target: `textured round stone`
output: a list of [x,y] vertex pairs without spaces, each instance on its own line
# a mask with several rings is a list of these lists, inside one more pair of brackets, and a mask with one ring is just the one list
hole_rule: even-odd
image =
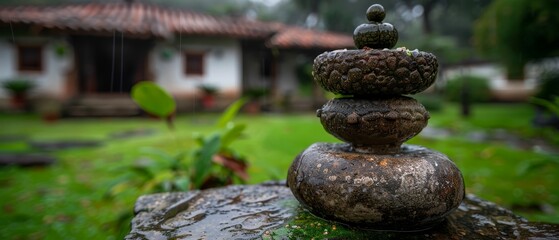
[[313,77],[316,82],[326,90],[332,92],[345,95],[364,96],[395,95],[415,94],[423,91],[433,84],[436,79],[438,67],[438,63],[436,58],[433,54],[416,50],[412,51],[406,50],[387,50],[364,49],[360,50],[338,50],[324,53],[316,57],[313,66]]
[[429,117],[428,111],[418,102],[414,99],[409,97],[400,96],[395,98],[367,99],[341,98],[329,100],[322,108],[317,111],[317,115],[326,131],[341,140],[352,144],[357,151],[375,153],[397,153],[400,149],[401,144],[418,134],[427,124]]
[[395,27],[388,23],[366,23],[360,25],[354,30],[353,37],[355,46],[360,49],[365,47],[377,49],[392,48],[395,46],[398,40],[398,33]]
[[357,27],[354,31],[353,37],[356,47],[360,49],[365,47],[378,49],[391,48],[395,46],[398,40],[398,32],[394,26],[388,23],[381,23],[385,17],[385,11],[382,5],[378,4],[372,4],[367,10],[366,15],[369,23],[362,24]]
[[317,216],[359,227],[382,230],[410,231],[427,229],[440,222],[453,210],[459,206],[464,197],[464,185],[462,176],[458,168],[443,154],[418,146],[403,146],[400,154],[390,155],[376,155],[353,152],[348,144],[316,143],[297,156],[289,169],[287,181],[291,190],[300,203]]
[[379,4],[372,4],[367,10],[366,15],[368,20],[372,22],[382,22],[384,19],[386,15],[384,14],[386,14],[383,6]]

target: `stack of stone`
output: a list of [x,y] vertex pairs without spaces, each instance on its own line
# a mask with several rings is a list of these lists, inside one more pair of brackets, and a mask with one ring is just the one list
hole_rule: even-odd
[[402,144],[419,133],[427,124],[429,115],[424,106],[411,97],[402,96],[421,92],[433,84],[436,78],[438,65],[436,57],[432,54],[415,50],[411,51],[404,48],[392,49],[398,40],[398,32],[390,23],[382,23],[385,16],[384,8],[376,3],[367,10],[368,23],[358,26],[353,34],[357,50],[338,50],[321,54],[314,60],[313,77],[324,89],[345,96],[328,101],[317,113],[326,131],[346,143],[316,143],[297,156],[288,173],[288,184],[295,197],[309,210],[316,215],[328,219],[372,229],[414,231],[428,228],[442,221],[446,215],[459,206],[464,196],[464,186],[461,172],[445,155],[422,147]]

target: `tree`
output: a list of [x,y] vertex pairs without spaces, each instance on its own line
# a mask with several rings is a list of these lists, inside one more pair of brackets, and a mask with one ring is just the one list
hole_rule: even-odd
[[433,31],[433,25],[432,14],[434,9],[439,5],[446,5],[447,0],[401,0],[407,7],[411,9],[418,5],[420,5],[423,11],[421,15],[422,18],[423,30],[425,34],[431,34]]
[[[280,3],[280,7],[285,8],[287,4],[292,6],[290,10],[295,11],[290,14],[289,19],[282,19],[281,21],[304,26],[338,32],[348,33],[352,33],[356,26],[367,21],[365,13],[368,7],[374,3],[382,4],[386,8],[393,9],[391,0],[379,0],[372,2],[369,0],[291,0],[282,2],[283,6]],[[303,16],[303,19],[298,19],[295,23],[293,16]],[[387,14],[387,17],[394,17],[397,13],[393,13]]]
[[475,47],[483,54],[499,61],[507,68],[507,74],[509,79],[524,79],[524,67],[526,63],[546,57],[555,56],[559,53],[559,33],[556,28],[559,24],[559,16],[556,12],[559,7],[559,1],[553,0],[495,0],[477,21],[474,27],[474,41]]

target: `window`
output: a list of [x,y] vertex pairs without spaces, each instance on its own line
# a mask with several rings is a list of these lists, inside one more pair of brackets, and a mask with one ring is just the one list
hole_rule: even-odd
[[185,53],[185,74],[190,75],[204,75],[204,53]]
[[42,61],[42,46],[17,46],[17,56],[18,70],[23,71],[42,71],[43,62]]

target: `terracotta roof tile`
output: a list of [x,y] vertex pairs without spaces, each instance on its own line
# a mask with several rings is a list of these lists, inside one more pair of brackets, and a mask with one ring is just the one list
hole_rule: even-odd
[[283,26],[283,28],[269,40],[268,45],[280,48],[294,48],[307,49],[311,48],[328,49],[354,48],[354,45],[352,36],[338,33],[320,31],[291,26]]
[[229,36],[243,38],[260,38],[270,36],[274,31],[264,24],[238,19],[219,18],[214,16],[183,10],[174,9],[138,2],[132,3],[97,3],[51,6],[28,6],[0,7],[0,22],[6,22],[40,25],[46,28],[69,30],[98,31],[122,31],[129,34],[138,35],[151,35],[159,37],[169,37],[174,33],[180,32],[184,34]]
[[268,39],[267,46],[279,48],[304,49],[324,49],[353,48],[352,36],[334,33],[317,31],[298,27],[289,26],[279,23],[270,23],[214,16],[185,10],[174,9],[151,4],[138,2],[128,3],[121,2],[119,3],[99,3],[73,4],[53,6],[0,6],[0,23],[14,23],[34,25],[38,25],[48,29],[54,29],[80,31],[105,32],[119,31],[129,35],[152,36],[168,38],[177,33],[196,35],[225,36],[239,38],[247,38]]

